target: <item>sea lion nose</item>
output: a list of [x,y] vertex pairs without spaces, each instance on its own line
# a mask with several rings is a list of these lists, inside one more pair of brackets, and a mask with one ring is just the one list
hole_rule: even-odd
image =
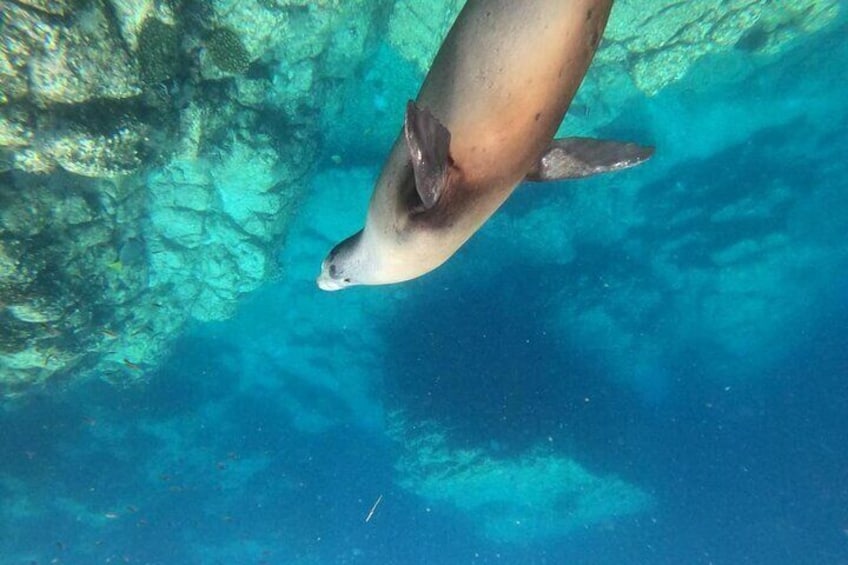
[[316,281],[317,285],[321,290],[328,291],[335,291],[339,290],[344,287],[336,281],[326,276],[323,273],[317,277]]
[[316,283],[320,289],[327,291],[333,291],[341,289],[343,287],[335,277],[336,273],[336,266],[330,263],[332,257],[328,257],[322,262],[320,275],[316,278]]

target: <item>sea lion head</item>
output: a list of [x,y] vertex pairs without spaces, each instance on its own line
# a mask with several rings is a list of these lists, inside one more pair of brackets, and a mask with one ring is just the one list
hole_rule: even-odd
[[322,263],[321,272],[317,280],[318,287],[326,291],[332,291],[341,290],[350,286],[370,283],[367,275],[370,267],[364,247],[361,243],[363,231],[361,231],[344,240],[332,249]]

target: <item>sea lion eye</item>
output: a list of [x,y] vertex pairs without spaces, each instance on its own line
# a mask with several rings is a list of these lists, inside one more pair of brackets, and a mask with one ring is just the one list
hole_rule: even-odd
[[345,278],[344,277],[343,282],[348,283],[352,282],[350,278]]
[[335,264],[329,266],[329,273],[331,277],[336,278],[338,269],[337,268]]

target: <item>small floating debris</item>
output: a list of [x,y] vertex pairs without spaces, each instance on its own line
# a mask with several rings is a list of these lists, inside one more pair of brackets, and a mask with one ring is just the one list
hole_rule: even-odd
[[373,516],[377,508],[381,502],[383,498],[383,494],[380,494],[372,506],[367,515],[364,522],[368,523]]

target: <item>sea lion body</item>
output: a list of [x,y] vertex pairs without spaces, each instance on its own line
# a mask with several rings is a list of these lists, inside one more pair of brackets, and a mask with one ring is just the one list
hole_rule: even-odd
[[[388,284],[412,279],[435,269],[456,252],[501,205],[532,170],[538,170],[555,133],[588,68],[601,37],[611,9],[611,0],[469,0],[446,37],[420,90],[416,103],[408,105],[405,127],[392,148],[372,194],[364,230],[338,245],[324,261],[318,283],[324,290],[335,290],[356,284]],[[637,155],[632,144],[609,144],[600,171],[630,166],[646,158],[645,149]],[[610,160],[609,145],[627,150],[615,150]],[[538,173],[536,181],[550,178]]]

